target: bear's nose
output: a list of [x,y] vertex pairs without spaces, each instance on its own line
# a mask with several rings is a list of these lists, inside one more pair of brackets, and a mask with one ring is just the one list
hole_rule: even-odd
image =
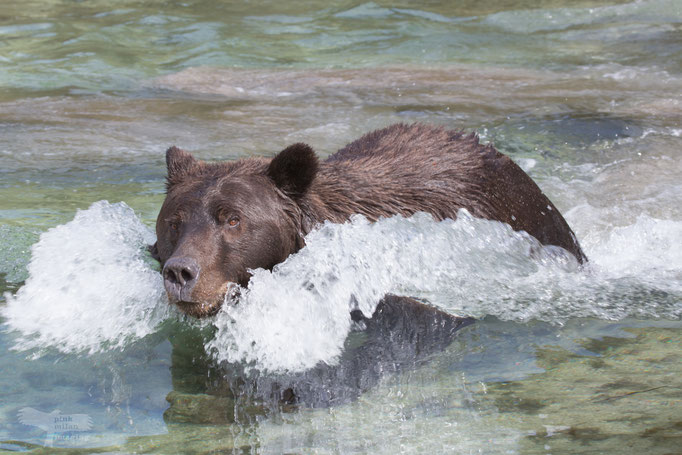
[[181,301],[191,301],[191,292],[195,284],[200,270],[198,264],[194,259],[186,257],[172,257],[164,264],[163,274],[165,287],[171,299]]

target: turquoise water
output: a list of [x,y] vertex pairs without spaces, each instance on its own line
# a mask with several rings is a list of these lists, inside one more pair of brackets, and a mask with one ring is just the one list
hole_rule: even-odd
[[[9,2],[0,0],[0,288],[3,329],[0,333],[0,450],[51,453],[57,448],[118,453],[584,453],[676,453],[682,440],[681,326],[682,306],[682,3],[678,1],[592,2],[330,2]],[[375,377],[359,367],[349,377],[338,372],[244,379],[239,364],[220,370],[206,354],[206,346],[222,346],[220,319],[201,327],[164,311],[152,264],[141,251],[164,196],[164,150],[174,143],[207,160],[272,155],[292,142],[306,141],[325,157],[366,131],[396,122],[421,121],[476,131],[524,167],[569,220],[593,265],[587,272],[566,272],[507,254],[508,262],[491,261],[507,244],[497,230],[488,245],[442,266],[457,283],[419,274],[410,289],[451,312],[480,318],[446,348],[398,368],[386,350],[376,362],[386,373]],[[274,381],[310,384],[309,405],[282,407],[261,394]],[[287,279],[274,277],[273,299],[288,304],[280,291],[316,269],[328,273],[323,247],[311,249],[306,267]],[[372,342],[353,332],[345,342],[345,359],[351,359]],[[39,334],[17,351],[30,321],[37,322]],[[376,245],[389,235],[361,231],[363,244]],[[439,227],[417,226],[434,245]],[[317,335],[299,328],[305,344],[315,345]],[[105,204],[86,210],[97,201],[124,202],[131,210]],[[383,228],[399,233],[414,226],[398,222]],[[328,314],[312,317],[311,326],[323,326]],[[379,280],[380,269],[357,281]],[[353,227],[343,227],[335,235],[354,235]],[[67,286],[49,280],[72,276]],[[339,402],[325,401],[325,386]],[[71,221],[50,237],[40,235]],[[425,246],[425,259],[440,252]],[[129,243],[117,240],[117,225]],[[377,250],[377,263],[390,261]]]

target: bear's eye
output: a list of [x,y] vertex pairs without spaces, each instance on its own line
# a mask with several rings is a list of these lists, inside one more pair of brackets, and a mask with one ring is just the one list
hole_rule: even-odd
[[240,224],[240,220],[239,217],[234,216],[230,218],[229,219],[227,223],[229,227],[236,227]]
[[174,231],[177,231],[179,228],[179,224],[181,224],[177,221],[171,221],[169,224],[170,229]]

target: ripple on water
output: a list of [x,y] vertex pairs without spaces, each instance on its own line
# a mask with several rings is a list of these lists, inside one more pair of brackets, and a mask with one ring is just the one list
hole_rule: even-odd
[[[682,238],[682,223],[642,217],[632,226],[616,231],[586,252],[592,263],[582,268],[569,253],[555,247],[543,247],[526,233],[519,233],[502,223],[475,219],[462,210],[456,221],[435,222],[423,213],[409,218],[393,217],[372,224],[360,216],[343,225],[325,224],[307,236],[307,246],[271,271],[257,269],[247,289],[243,290],[239,305],[226,305],[210,323],[218,329],[206,347],[217,359],[250,364],[259,369],[274,371],[302,371],[322,362],[333,364],[338,359],[351,326],[349,311],[356,307],[369,317],[385,293],[420,297],[453,314],[480,318],[489,314],[511,321],[544,320],[558,325],[571,318],[588,316],[616,320],[629,316],[676,319],[682,315],[679,278]],[[14,296],[6,295],[7,306],[2,310],[8,327],[20,334],[15,343],[19,349],[54,348],[66,352],[96,352],[109,347],[124,347],[129,340],[149,335],[170,314],[159,275],[143,257],[144,246],[153,242],[153,236],[126,205],[100,202],[77,214],[73,221],[44,233],[33,248],[26,283]],[[262,330],[263,320],[268,321],[268,330]]]

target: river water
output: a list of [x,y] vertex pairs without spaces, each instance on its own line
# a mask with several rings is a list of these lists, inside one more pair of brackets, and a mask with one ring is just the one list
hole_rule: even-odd
[[[568,453],[678,453],[682,439],[682,3],[677,0],[623,2],[561,1],[365,2],[85,2],[0,0],[0,433],[0,450],[50,453],[56,447],[74,448],[73,453]],[[202,323],[184,318],[167,305],[157,268],[143,248],[154,240],[153,225],[164,196],[164,150],[175,144],[203,159],[221,160],[272,155],[293,142],[306,141],[324,158],[367,131],[394,123],[416,121],[473,131],[521,164],[564,214],[591,261],[584,269],[548,251],[531,253],[533,242],[502,225],[467,216],[438,224],[422,216],[324,226],[309,237],[307,247],[274,272],[258,271],[239,306]],[[351,296],[369,311],[385,291],[417,296],[450,313],[478,319],[449,342],[412,359],[411,350],[378,341],[349,323],[346,309]],[[281,404],[266,392],[291,383],[306,391],[300,405]]]

